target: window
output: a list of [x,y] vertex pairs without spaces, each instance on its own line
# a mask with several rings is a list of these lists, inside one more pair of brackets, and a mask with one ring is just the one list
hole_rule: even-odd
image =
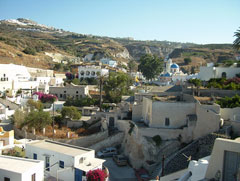
[[59,166],[60,168],[64,168],[64,161],[59,161]]
[[169,118],[165,118],[165,126],[169,126],[170,125],[170,121]]
[[60,98],[64,97],[62,96],[64,95],[60,94]]
[[66,93],[66,91],[63,92]]
[[76,94],[78,94],[78,91],[76,91]]
[[50,159],[47,155],[45,158],[45,167],[46,171],[50,171]]
[[10,181],[10,178],[6,177],[4,177],[4,181]]
[[37,160],[37,154],[35,153],[33,153],[33,159],[36,160]]
[[32,178],[32,180],[30,181],[36,181],[36,174],[35,173],[31,176]]

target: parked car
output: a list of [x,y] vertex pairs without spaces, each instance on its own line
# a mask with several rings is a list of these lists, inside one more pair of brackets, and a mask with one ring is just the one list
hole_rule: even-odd
[[138,181],[149,181],[150,179],[150,177],[147,171],[148,170],[143,169],[145,168],[142,168],[135,170],[135,174],[137,178]]
[[110,157],[114,155],[117,155],[118,153],[116,148],[114,147],[108,147],[110,148],[106,148],[98,152],[97,153],[97,157],[102,158],[106,157]]
[[118,166],[126,166],[127,164],[127,158],[125,156],[121,155],[115,155],[114,154],[113,159]]

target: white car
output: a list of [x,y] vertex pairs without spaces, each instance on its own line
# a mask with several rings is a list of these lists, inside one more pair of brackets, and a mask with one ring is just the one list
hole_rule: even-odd
[[118,153],[116,148],[114,147],[108,147],[110,148],[106,148],[98,152],[97,153],[97,157],[101,158],[108,157],[112,157],[113,155],[117,155]]

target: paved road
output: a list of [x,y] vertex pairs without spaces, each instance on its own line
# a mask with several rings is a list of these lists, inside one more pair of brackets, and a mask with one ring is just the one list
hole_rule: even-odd
[[104,166],[105,166],[109,169],[110,175],[110,181],[135,181],[137,180],[133,169],[129,166],[120,166],[122,167],[117,166],[115,162],[111,159],[113,158],[103,158],[107,161],[104,162]]

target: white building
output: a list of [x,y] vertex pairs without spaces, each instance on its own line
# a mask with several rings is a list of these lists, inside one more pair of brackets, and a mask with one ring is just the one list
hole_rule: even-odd
[[214,67],[214,65],[212,64],[208,64],[208,66],[200,67],[199,78],[202,80],[208,81],[209,80],[212,78],[227,78],[227,79],[231,78],[236,77],[236,74],[240,73],[240,67],[233,66],[227,67]]
[[39,141],[32,143],[26,145],[26,157],[45,161],[44,162],[45,168],[45,175],[53,177],[66,181],[80,181],[86,178],[87,171],[98,169],[98,168],[102,169],[102,165],[105,160],[95,158],[95,151],[90,149],[74,146],[57,142],[50,141],[46,140],[41,140],[43,141]]
[[49,87],[47,86],[51,85],[55,86],[59,86],[63,84],[63,76],[58,75],[54,77],[53,74],[53,70],[47,70],[35,68],[31,68],[23,66],[12,64],[0,64],[0,92],[6,92],[8,96],[15,96],[18,90],[22,89],[20,90],[27,92],[33,92],[33,90],[37,90],[38,92],[38,89],[45,93],[48,93]]
[[109,70],[104,68],[102,68],[99,66],[80,66],[79,65],[78,70],[79,79],[84,78],[97,78],[98,74],[103,75],[107,75],[109,74]]
[[11,64],[0,64],[0,91],[2,92],[6,92],[7,90],[10,94],[15,95],[16,91],[20,89],[27,89],[25,90],[35,89],[38,85],[39,84],[35,81],[30,81],[31,77],[26,67],[24,66],[17,65]]
[[93,55],[94,54],[87,54],[83,59],[84,62],[88,62],[92,61]]
[[[215,141],[213,149],[211,155],[198,160],[198,161],[192,160],[194,161],[190,161],[188,168],[181,176],[177,176],[178,174],[177,173],[173,173],[167,176],[161,178],[160,180],[165,181],[169,180],[170,176],[172,178],[178,179],[180,181],[191,181],[208,180],[231,181],[238,181],[240,178],[240,138],[233,140],[217,138]],[[175,177],[173,176],[176,175]]]
[[170,137],[172,136],[176,138],[181,134],[182,139],[187,142],[198,138],[213,132],[219,130],[222,123],[220,112],[220,106],[216,104],[210,104],[212,105],[202,103],[190,95],[185,94],[181,95],[170,95],[168,96],[164,95],[157,97],[150,98],[143,97],[143,102],[136,102],[136,105],[133,105],[132,120],[136,121],[143,121],[150,128],[154,128],[146,134],[150,135],[154,133],[154,129],[156,130],[155,134],[159,134],[163,138]]
[[7,156],[0,155],[0,181],[43,181],[44,177],[44,163],[43,161],[27,159],[23,158]]
[[69,97],[70,99],[70,97],[74,99],[79,99],[90,96],[89,95],[89,90],[88,86],[84,85],[75,85],[71,83],[72,84],[68,84],[64,87],[50,87],[49,93],[57,96],[59,100],[65,100]]
[[103,64],[105,64],[111,67],[117,67],[117,61],[107,58],[103,58],[99,60],[101,61],[100,62]]
[[179,82],[183,82],[189,79],[189,78],[188,74],[184,74],[180,69],[179,65],[175,63],[172,63],[172,59],[165,59],[165,67],[163,72],[159,77],[160,85],[167,85],[171,83],[171,82],[175,83]]

